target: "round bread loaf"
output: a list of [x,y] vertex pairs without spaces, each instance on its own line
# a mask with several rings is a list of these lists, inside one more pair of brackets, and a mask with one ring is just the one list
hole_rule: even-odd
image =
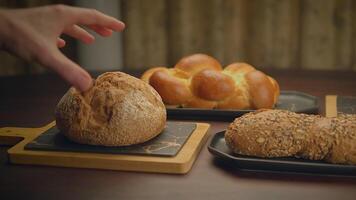
[[148,84],[136,78],[121,72],[109,72],[101,75],[95,80],[93,87],[86,92],[81,93],[74,88],[70,88],[68,92],[64,95],[58,104],[55,111],[56,121],[57,126],[66,137],[76,142],[85,144],[111,146],[124,146],[141,143],[145,142],[158,135],[164,129],[166,121],[166,110],[161,98],[157,92]]

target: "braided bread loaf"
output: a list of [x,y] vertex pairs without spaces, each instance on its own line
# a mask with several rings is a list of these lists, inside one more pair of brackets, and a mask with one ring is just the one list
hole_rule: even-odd
[[224,70],[217,60],[209,56],[202,54],[195,54],[182,58],[173,68],[159,67],[151,68],[142,75],[141,79],[153,86],[160,95],[166,105],[173,105],[185,107],[202,108],[235,109],[249,109],[272,108],[278,100],[279,92],[279,87],[276,81],[272,78],[257,70],[249,64],[243,63],[235,63],[228,65]]
[[341,115],[337,117],[329,118],[314,115],[298,114],[290,111],[274,110],[262,110],[246,114],[232,122],[225,133],[225,139],[226,143],[235,153],[252,156],[263,157],[288,157],[293,156],[313,160],[325,160],[326,162],[344,164],[356,164],[356,115]]

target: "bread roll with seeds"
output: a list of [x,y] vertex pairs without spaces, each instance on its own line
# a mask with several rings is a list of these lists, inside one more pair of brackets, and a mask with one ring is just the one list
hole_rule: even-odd
[[111,146],[124,146],[141,143],[145,142],[158,135],[164,129],[166,120],[166,110],[161,98],[158,94],[152,87],[141,80],[121,72],[109,72],[101,75],[95,80],[93,87],[84,93],[81,93],[74,88],[72,88],[65,94],[57,105],[55,113],[57,126],[66,137],[76,142],[85,144]]
[[293,112],[282,110],[261,110],[246,114],[241,117],[234,120],[227,129],[225,135],[226,144],[236,153],[244,155],[270,158],[275,157],[289,157],[291,156],[313,160],[323,160],[330,163],[347,164],[356,164],[356,115],[342,115],[332,118],[328,118],[317,115],[298,114]]

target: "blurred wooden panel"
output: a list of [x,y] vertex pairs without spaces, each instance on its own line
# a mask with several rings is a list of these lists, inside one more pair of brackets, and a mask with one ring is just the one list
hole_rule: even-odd
[[217,18],[223,26],[220,37],[222,40],[222,48],[221,62],[225,65],[235,62],[246,62],[246,44],[248,43],[247,38],[247,31],[246,26],[248,22],[248,18],[246,8],[247,3],[243,0],[236,0],[232,1],[222,1],[221,11]]
[[223,64],[224,60],[224,54],[225,54],[224,50],[226,47],[224,41],[229,38],[225,38],[225,25],[224,23],[226,18],[224,14],[226,9],[224,5],[226,1],[216,0],[207,0],[203,2],[202,1],[201,5],[205,4],[206,8],[204,10],[203,17],[204,17],[202,25],[205,32],[203,34],[204,42],[203,49],[205,46],[207,53],[213,56]]
[[187,37],[187,30],[183,31],[182,29],[184,27],[185,29],[188,28],[184,26],[184,21],[186,15],[181,14],[187,9],[183,9],[183,5],[187,2],[189,2],[189,0],[182,0],[178,1],[167,1],[167,14],[168,22],[167,26],[168,32],[167,31],[168,43],[167,49],[168,53],[168,65],[171,66],[178,61],[179,57],[180,58],[184,55],[186,51],[188,42],[185,42]]
[[[195,53],[204,53],[214,56],[224,65],[238,61],[244,61],[252,64],[259,68],[271,67],[285,69],[293,68],[339,70],[356,70],[356,1],[352,0],[121,0],[122,18],[127,27],[123,34],[124,67],[137,70],[159,65],[172,67],[183,56]],[[0,4],[10,7],[24,7],[56,3],[71,2],[71,0],[36,0],[32,1],[8,0],[2,0]],[[19,65],[11,69],[0,69],[0,74],[9,73],[38,73],[43,72],[43,68],[32,64],[23,67],[19,61],[9,61],[9,65]],[[71,54],[75,54],[75,47],[71,46]],[[10,60],[9,56],[4,60],[0,54],[1,61]]]
[[212,5],[212,0],[181,0],[177,1],[167,1],[168,5],[169,31],[169,43],[168,47],[170,52],[169,57],[169,61],[170,65],[174,65],[180,58],[186,55],[194,53],[205,53],[211,55],[213,54],[213,52],[210,44],[212,35],[216,32],[214,25],[215,19],[213,18]]
[[352,56],[352,67],[355,72],[356,70],[356,2],[354,1],[352,1],[352,30],[353,28],[352,33],[352,39],[351,43],[352,43],[353,52],[351,56]]
[[145,51],[143,45],[142,46],[143,41],[143,37],[141,37],[142,33],[146,31],[141,23],[140,14],[141,14],[140,10],[140,2],[136,0],[127,1],[123,0],[121,5],[122,10],[121,12],[123,16],[122,18],[126,25],[126,27],[123,33],[123,46],[124,68],[126,67],[134,69],[138,68],[142,68],[145,60]]
[[271,37],[270,35],[271,33],[267,30],[268,28],[267,18],[271,16],[266,7],[268,4],[267,0],[252,0],[248,1],[247,10],[248,14],[247,31],[248,38],[246,43],[247,51],[247,61],[251,64],[259,68],[264,66],[269,60],[267,56],[268,45],[268,41]]
[[252,0],[248,2],[248,15],[247,19],[248,29],[248,40],[246,44],[247,47],[248,61],[257,67],[291,68],[298,66],[299,30],[299,0],[293,0],[285,1],[283,0]]
[[335,59],[334,52],[336,44],[335,37],[335,29],[333,21],[334,17],[335,0],[305,0],[302,2],[301,17],[302,22],[301,33],[301,64],[302,68],[311,69],[334,69],[337,67],[334,65]]
[[335,58],[334,63],[335,68],[339,70],[339,69],[346,70],[352,68],[352,51],[353,53],[352,44],[352,0],[335,0],[335,5],[333,17],[333,22],[335,34],[335,45],[334,54]]
[[170,65],[173,65],[183,56],[195,53],[204,53],[216,57],[224,66],[232,62],[244,60],[245,58],[245,47],[244,43],[245,39],[245,1],[240,0],[234,1],[208,0],[182,0],[178,1],[168,1],[169,35],[169,61]]
[[352,42],[352,0],[288,0],[238,0],[234,1],[214,0],[188,0],[172,1],[166,0],[168,12],[168,37],[167,41],[168,63],[172,65],[183,56],[194,53],[206,53],[215,57],[225,65],[235,61],[246,61],[259,68],[268,67],[280,68],[331,69],[351,69],[353,58],[352,49],[355,48]]
[[354,46],[352,42],[353,38],[352,31],[352,14],[354,10],[352,4],[352,0],[303,0],[301,13],[302,11],[301,46],[301,67],[308,69],[350,70],[354,59],[355,59],[352,54]]
[[124,67],[132,69],[148,68],[154,66],[163,66],[167,65],[167,26],[166,28],[167,19],[165,13],[166,7],[165,0],[152,0],[148,1],[136,0],[122,0],[122,6],[123,20],[127,26],[123,36],[124,38]]

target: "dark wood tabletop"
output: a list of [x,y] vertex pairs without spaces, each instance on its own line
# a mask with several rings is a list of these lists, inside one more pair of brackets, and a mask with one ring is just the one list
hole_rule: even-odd
[[[338,176],[295,174],[288,174],[265,172],[242,171],[230,164],[221,161],[209,153],[207,149],[208,143],[204,146],[190,172],[185,175],[179,175],[127,172],[104,170],[82,169],[55,167],[20,165],[16,165],[8,163],[7,152],[8,146],[0,146],[0,199],[153,199],[281,199],[356,199],[356,177],[344,176]],[[69,86],[55,75],[51,74],[18,77],[0,77],[0,127],[10,126],[19,127],[40,127],[54,120],[53,111],[56,104]],[[324,114],[324,98],[326,94],[349,95],[356,96],[356,72],[287,71],[265,70],[279,82],[282,90],[295,90],[311,94],[318,97],[320,101],[320,113]],[[211,125],[209,132],[210,138],[216,133],[225,129],[230,122],[218,122],[208,121]]]

